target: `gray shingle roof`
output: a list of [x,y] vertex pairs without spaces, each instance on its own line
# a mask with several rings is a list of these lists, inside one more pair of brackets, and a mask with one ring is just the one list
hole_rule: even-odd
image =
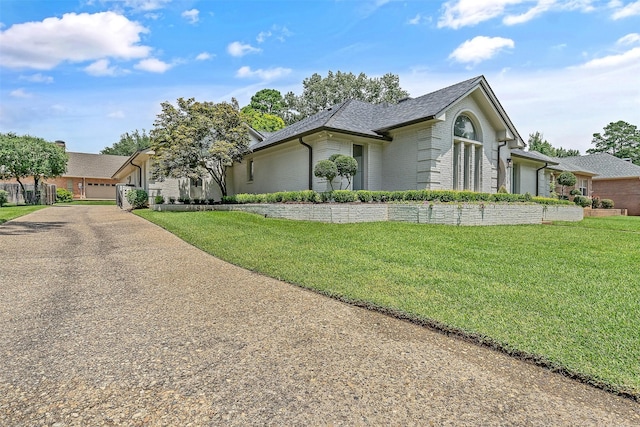
[[473,78],[419,97],[406,100],[397,104],[389,106],[383,110],[384,114],[379,119],[379,124],[376,130],[387,130],[391,129],[427,118],[438,116],[453,103],[473,89],[483,78],[481,75]]
[[593,176],[598,175],[598,173],[584,166],[578,164],[573,161],[574,157],[568,158],[552,158],[558,162],[557,166],[552,167],[552,169],[563,171],[571,172],[575,174],[591,175]]
[[67,172],[62,176],[75,177],[105,178],[110,179],[115,172],[128,160],[129,156],[121,156],[85,153],[67,152],[69,159],[67,166]]
[[616,157],[607,153],[597,153],[589,155],[565,158],[570,162],[580,167],[589,169],[598,174],[594,179],[621,178],[632,177],[640,177],[640,166],[634,164]]
[[478,84],[484,80],[484,76],[479,76],[413,99],[409,99],[393,105],[383,104],[376,105],[356,100],[348,100],[320,112],[270,135],[261,142],[250,147],[255,151],[322,130],[331,130],[380,139],[386,139],[385,131],[438,116],[448,107],[470,91]]
[[512,156],[520,157],[536,161],[547,163],[551,165],[558,165],[558,159],[555,159],[538,152],[534,151],[525,151],[521,149],[514,149],[510,151]]

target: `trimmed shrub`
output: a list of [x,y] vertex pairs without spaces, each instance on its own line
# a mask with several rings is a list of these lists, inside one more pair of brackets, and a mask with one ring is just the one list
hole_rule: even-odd
[[163,204],[164,202],[164,197],[160,195],[156,195],[154,198],[154,203],[157,204]]
[[592,203],[591,207],[594,209],[596,209],[600,207],[601,206],[599,197],[595,196],[593,197],[592,198]]
[[0,207],[3,207],[8,201],[8,192],[4,190],[0,190]]
[[558,198],[536,197],[532,197],[531,201],[538,204],[547,205],[571,205],[572,203],[567,200],[557,199]]
[[237,202],[237,196],[222,196],[222,203],[225,204],[235,204],[240,202]]
[[600,204],[601,202],[601,207],[604,209],[610,209],[614,208],[614,204],[613,200],[609,199],[601,199]]
[[366,203],[371,202],[373,199],[372,193],[371,191],[363,190],[358,190],[357,192],[356,190],[356,195],[359,201]]
[[333,197],[336,203],[346,203],[353,202],[357,201],[356,192],[349,190],[335,190],[333,193]]
[[576,195],[574,198],[573,202],[577,205],[582,207],[586,207],[591,206],[592,202],[591,199],[585,196],[580,195]]
[[56,191],[56,202],[59,203],[65,203],[72,202],[73,200],[73,196],[72,192],[71,192],[65,188],[57,188]]
[[142,208],[147,206],[148,202],[148,195],[146,191],[141,189],[135,189],[129,191],[126,196],[127,200],[131,205],[133,209],[137,209]]

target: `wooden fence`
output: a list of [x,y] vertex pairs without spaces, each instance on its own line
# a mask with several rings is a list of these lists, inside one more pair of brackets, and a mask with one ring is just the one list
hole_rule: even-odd
[[[17,205],[22,204],[34,204],[36,197],[35,189],[33,184],[24,184],[25,194],[23,194],[20,185],[16,183],[0,183],[0,190],[7,191],[8,203]],[[51,205],[55,203],[56,199],[56,186],[52,184],[41,184],[37,187],[40,194],[40,204]]]

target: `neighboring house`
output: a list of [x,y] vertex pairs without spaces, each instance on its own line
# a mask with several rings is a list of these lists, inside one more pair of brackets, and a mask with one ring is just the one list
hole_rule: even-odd
[[640,216],[640,166],[634,164],[629,161],[621,159],[607,153],[597,153],[588,155],[575,157],[570,157],[565,160],[582,168],[590,170],[597,174],[592,179],[592,189],[588,195],[606,199],[610,199],[614,201],[615,208],[620,209],[627,209],[627,214]]
[[[67,171],[60,177],[44,180],[46,184],[54,184],[58,188],[65,188],[73,193],[74,199],[88,199],[115,200],[116,196],[116,184],[120,181],[112,178],[113,173],[129,158],[126,156],[121,156],[85,153],[67,152],[69,159],[67,165]],[[20,180],[25,184],[33,184],[33,178],[28,178]],[[64,142],[55,142],[64,148]],[[16,182],[14,179],[6,182]]]
[[72,192],[74,199],[88,199],[115,200],[116,195],[115,191],[118,180],[112,178],[113,173],[117,170],[128,157],[111,155],[83,153],[67,152],[69,159],[67,166],[67,172],[61,177],[46,180],[47,183],[54,184],[59,188],[65,188]]
[[571,191],[575,189],[579,190],[581,195],[591,197],[593,190],[593,178],[598,175],[598,173],[574,161],[578,157],[572,157],[568,158],[554,158],[558,163],[558,165],[552,167],[554,170],[552,181],[555,187],[555,192],[560,194],[562,190],[559,185],[556,185],[556,181],[559,175],[563,172],[572,172],[576,177],[576,184],[573,186],[564,187],[564,195],[569,195]]
[[[541,157],[522,150],[526,145],[483,76],[479,76],[414,99],[408,98],[396,104],[370,104],[362,101],[348,100],[271,134],[264,134],[251,130],[251,152],[241,162],[228,169],[227,181],[229,194],[303,190],[310,189],[321,192],[331,188],[326,180],[315,177],[313,171],[316,164],[334,154],[352,155],[358,163],[358,172],[352,182],[352,189],[380,190],[439,189],[480,191],[494,193],[503,185],[509,192],[549,196],[549,181],[558,162],[545,156]],[[135,153],[114,175],[114,179],[140,186],[149,191],[151,197],[159,193],[166,197],[220,198],[219,192],[205,176],[204,183],[171,179],[152,183],[149,172],[152,152]],[[334,188],[346,188],[346,180],[341,183],[336,179]]]

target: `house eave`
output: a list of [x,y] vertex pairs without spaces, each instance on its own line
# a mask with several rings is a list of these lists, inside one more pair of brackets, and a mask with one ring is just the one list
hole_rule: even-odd
[[386,135],[381,134],[377,136],[330,127],[322,126],[322,127],[296,134],[268,145],[252,149],[252,152],[257,152],[292,141],[296,141],[300,138],[303,138],[310,135],[319,133],[324,131],[366,138],[381,141],[390,141],[393,139]]

